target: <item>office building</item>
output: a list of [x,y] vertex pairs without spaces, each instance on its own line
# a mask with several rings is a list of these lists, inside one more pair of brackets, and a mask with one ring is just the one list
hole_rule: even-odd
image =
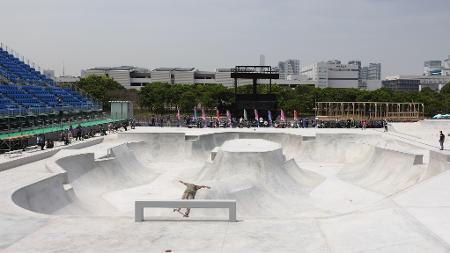
[[385,88],[395,91],[414,92],[416,92],[420,90],[420,81],[416,79],[387,79],[382,81],[382,87]]
[[305,76],[306,80],[314,83],[316,87],[321,88],[359,88],[359,83],[360,69],[357,64],[343,64],[338,60],[332,60],[334,61],[321,62],[310,65],[303,67],[301,72],[301,76]]
[[278,67],[280,75],[280,79],[282,79],[287,80],[289,75],[299,75],[300,73],[300,61],[297,59],[289,59],[285,61],[281,61],[278,63]]
[[370,63],[368,67],[367,81],[368,80],[381,80],[381,63]]

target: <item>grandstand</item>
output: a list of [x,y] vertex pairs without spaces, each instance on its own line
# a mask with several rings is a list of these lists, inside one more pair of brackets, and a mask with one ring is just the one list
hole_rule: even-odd
[[[5,142],[5,138],[13,137],[17,138],[26,133],[34,133],[38,130],[48,129],[43,132],[61,131],[65,127],[74,123],[90,126],[97,124],[104,124],[106,119],[100,104],[87,96],[71,88],[63,88],[55,85],[54,81],[49,79],[34,68],[10,53],[1,44],[0,49],[0,137],[0,142]],[[0,143],[1,150],[2,143]]]

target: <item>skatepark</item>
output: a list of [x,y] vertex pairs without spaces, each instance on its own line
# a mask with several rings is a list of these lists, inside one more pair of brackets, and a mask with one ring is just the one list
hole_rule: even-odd
[[[52,150],[26,154],[16,158],[0,157],[0,224],[6,229],[0,232],[0,252],[163,252],[168,250],[175,252],[450,252],[450,146],[447,140],[444,152],[438,149],[439,130],[450,133],[450,120],[426,120],[414,123],[392,123],[387,134],[381,129],[304,129],[240,128],[218,129],[160,128],[142,127],[129,131],[88,140]],[[237,205],[237,222],[228,222],[226,209],[192,209],[190,217],[186,218],[169,208],[145,209],[145,221],[138,223],[134,221],[134,202],[138,200],[179,200],[185,188],[178,180],[212,186],[198,191],[195,199],[210,200],[235,200]]]

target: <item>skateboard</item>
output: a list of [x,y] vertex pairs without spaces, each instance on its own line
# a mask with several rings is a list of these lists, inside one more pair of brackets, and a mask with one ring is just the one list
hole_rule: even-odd
[[173,209],[173,212],[177,212],[181,214],[182,215],[184,216],[182,217],[189,217],[189,215],[187,215],[179,210],[177,209]]

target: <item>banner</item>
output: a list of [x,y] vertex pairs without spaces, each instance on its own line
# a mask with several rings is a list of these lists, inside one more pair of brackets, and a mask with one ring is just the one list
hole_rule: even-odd
[[231,122],[231,114],[229,110],[226,111],[227,118],[229,122],[230,124]]
[[197,120],[198,118],[197,110],[198,109],[194,108],[194,120]]
[[220,119],[220,113],[218,109],[216,109],[216,120],[219,121]]
[[254,109],[255,119],[257,121],[259,121],[259,117],[257,109]]
[[177,115],[176,116],[178,121],[180,121],[181,117],[180,110],[181,109],[177,108]]
[[272,114],[270,110],[268,112],[268,121],[271,122],[272,122]]
[[285,121],[286,120],[285,115],[283,110],[281,108],[281,112],[280,121]]
[[245,108],[244,111],[244,120],[247,121],[248,120],[247,116],[247,112]]
[[294,112],[294,121],[298,121],[298,113],[295,109]]
[[206,114],[204,109],[202,107],[202,120],[205,121],[206,121]]

